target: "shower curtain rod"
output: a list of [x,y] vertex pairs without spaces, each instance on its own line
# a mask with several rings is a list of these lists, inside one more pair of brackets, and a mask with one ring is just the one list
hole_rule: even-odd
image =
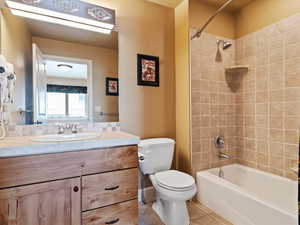
[[233,0],[229,0],[223,4],[208,20],[203,26],[202,28],[198,30],[196,34],[192,36],[191,40],[196,39],[194,38],[198,38],[200,37],[202,33],[205,29],[218,14],[230,4]]

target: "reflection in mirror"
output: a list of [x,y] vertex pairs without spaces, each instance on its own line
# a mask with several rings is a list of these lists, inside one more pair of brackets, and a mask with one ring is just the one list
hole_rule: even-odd
[[48,23],[12,15],[8,9],[1,9],[1,52],[10,62],[14,62],[17,77],[16,86],[15,101],[13,105],[8,107],[10,124],[20,124],[49,123],[61,121],[115,122],[119,120],[118,115],[118,96],[107,95],[106,90],[106,78],[118,78],[118,35],[116,31],[109,34],[105,34],[68,27],[61,25]]
[[84,60],[75,62],[74,60],[66,58],[55,58],[47,57],[46,62],[47,80],[47,106],[46,104],[48,119],[76,119],[74,118],[83,119],[89,119],[88,100],[88,90],[90,90],[90,84],[89,80],[92,79],[91,74],[88,73],[91,71],[91,63]]

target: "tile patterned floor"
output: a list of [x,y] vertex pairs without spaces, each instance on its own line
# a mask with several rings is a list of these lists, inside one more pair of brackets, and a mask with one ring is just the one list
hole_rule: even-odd
[[[191,225],[233,225],[209,209],[204,206],[193,202],[188,204],[188,207],[191,220]],[[151,208],[151,204],[146,204],[148,205],[140,205],[140,212],[139,225],[164,225],[160,220],[159,218]]]

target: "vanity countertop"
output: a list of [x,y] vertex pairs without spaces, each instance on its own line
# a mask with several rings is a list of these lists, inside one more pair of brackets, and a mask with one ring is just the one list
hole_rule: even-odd
[[28,136],[8,137],[3,140],[0,140],[0,158],[7,158],[16,157],[37,155],[46,154],[50,154],[75,151],[80,151],[92,149],[106,148],[124,146],[133,145],[137,145],[141,139],[139,137],[120,131],[114,131],[112,132],[102,132],[99,138],[88,140],[81,141],[63,142],[41,143],[32,141],[33,136]]

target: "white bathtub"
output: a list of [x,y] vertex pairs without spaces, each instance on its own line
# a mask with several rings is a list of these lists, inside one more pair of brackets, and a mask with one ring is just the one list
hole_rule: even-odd
[[285,178],[240,165],[235,164],[223,167],[225,177],[223,179],[218,177],[219,169],[211,169],[206,171],[198,172],[197,177],[198,192],[197,197],[200,202],[215,212],[235,225],[298,225],[298,204],[297,200],[298,188],[298,183]]

